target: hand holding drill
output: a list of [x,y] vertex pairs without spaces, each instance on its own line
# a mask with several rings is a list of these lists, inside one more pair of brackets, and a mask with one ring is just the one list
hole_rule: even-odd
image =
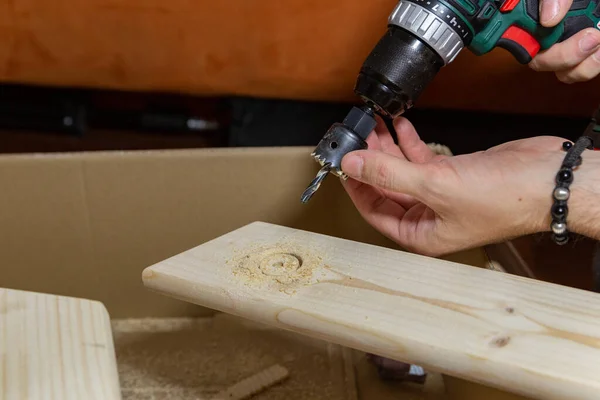
[[[597,26],[585,28],[564,41],[556,44],[535,56],[529,66],[536,71],[554,71],[559,80],[565,83],[573,83],[591,80],[600,74],[600,31]],[[540,23],[545,27],[554,27],[562,21],[573,4],[573,0],[542,0],[541,5]]]

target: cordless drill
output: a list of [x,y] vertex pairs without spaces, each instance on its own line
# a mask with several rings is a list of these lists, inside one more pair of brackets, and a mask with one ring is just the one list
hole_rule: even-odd
[[352,108],[342,123],[336,123],[332,125],[311,155],[323,167],[302,195],[302,202],[307,203],[330,172],[343,179],[347,178],[341,169],[342,158],[349,152],[368,148],[366,139],[376,124],[375,113],[394,119],[410,108],[443,66],[450,64],[465,46],[476,55],[483,55],[498,47],[508,50],[520,64],[528,64],[537,53],[565,40],[580,31],[590,27],[600,29],[600,0],[574,0],[572,6],[564,19],[552,28],[543,27],[539,21],[539,1],[534,0],[401,0],[388,18],[388,29],[365,60],[357,78],[354,91],[362,101],[362,106]]

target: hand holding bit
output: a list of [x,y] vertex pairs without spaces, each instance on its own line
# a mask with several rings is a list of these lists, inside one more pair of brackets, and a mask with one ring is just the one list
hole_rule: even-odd
[[[557,137],[539,137],[509,142],[482,152],[456,156],[435,155],[419,137],[413,126],[407,119],[399,117],[394,122],[400,146],[396,145],[382,120],[368,140],[370,150],[360,150],[347,154],[342,161],[342,169],[350,178],[343,185],[364,219],[385,235],[410,251],[432,256],[437,256],[537,232],[550,231],[550,212],[555,175],[561,165],[564,154],[561,148],[564,139]],[[593,176],[600,166],[600,153],[586,151],[584,163],[573,186],[569,219],[571,231],[584,234],[589,227],[589,202],[583,201],[584,193],[596,190],[596,199],[600,197],[600,178]],[[600,223],[594,234],[600,236]]]

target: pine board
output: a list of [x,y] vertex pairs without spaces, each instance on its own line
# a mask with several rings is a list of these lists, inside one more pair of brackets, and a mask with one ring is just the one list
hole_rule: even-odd
[[121,400],[121,395],[109,316],[103,304],[95,301],[0,288],[0,400],[78,400],[82,399],[97,400]]
[[593,293],[493,271],[260,222],[256,222],[149,267],[143,272],[142,281],[150,289],[175,298],[345,346],[420,365],[428,369],[536,399],[596,400],[600,391],[600,297]]

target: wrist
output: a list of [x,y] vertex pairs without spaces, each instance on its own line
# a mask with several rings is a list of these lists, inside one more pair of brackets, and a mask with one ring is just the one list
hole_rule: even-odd
[[[573,180],[568,189],[569,195],[566,205],[568,210],[566,218],[567,231],[600,240],[600,152],[596,151],[585,150],[581,155],[582,159],[581,165],[573,170]],[[528,203],[528,212],[524,215],[529,215],[533,224],[529,224],[525,229],[525,234],[546,232],[551,234],[552,214],[552,209],[554,202],[554,191],[557,186],[556,177],[566,156],[564,151],[551,151],[530,165],[528,169],[524,172],[527,177],[528,186],[521,189],[525,192],[534,193],[532,201]],[[559,144],[563,142],[557,139],[557,148]]]
[[600,152],[585,150],[582,155],[583,162],[578,168],[574,170],[574,177],[573,182],[570,187],[570,197],[567,204],[569,211],[567,218],[567,229],[571,232],[599,240],[600,240]]

